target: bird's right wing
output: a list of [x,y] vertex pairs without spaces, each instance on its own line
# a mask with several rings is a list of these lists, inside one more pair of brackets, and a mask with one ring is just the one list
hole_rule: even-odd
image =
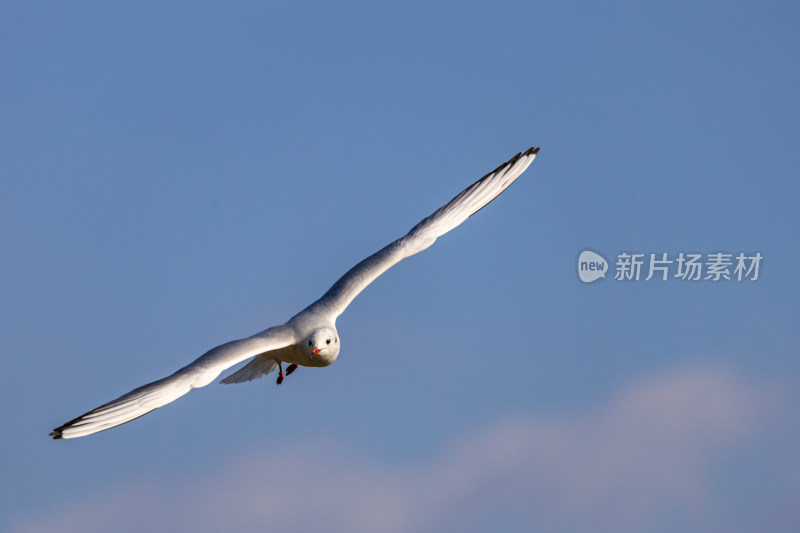
[[226,343],[213,349],[170,376],[138,388],[116,399],[78,417],[53,430],[50,434],[54,439],[81,437],[118,426],[142,416],[188,393],[191,389],[205,386],[215,379],[222,371],[244,360],[263,353],[285,347],[296,342],[294,331],[290,327],[283,325],[270,328],[251,337]]
[[341,314],[357,295],[367,286],[389,268],[403,259],[420,252],[432,245],[438,237],[452,230],[493,200],[521,175],[533,161],[540,148],[532,148],[518,154],[468,187],[445,205],[421,221],[404,236],[368,257],[352,268],[344,275],[317,301],[307,309],[326,314],[334,318]]

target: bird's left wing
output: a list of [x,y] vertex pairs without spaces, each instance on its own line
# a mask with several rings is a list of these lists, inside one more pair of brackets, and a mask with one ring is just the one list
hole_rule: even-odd
[[216,347],[170,376],[135,389],[124,395],[76,418],[53,430],[50,434],[54,439],[71,438],[79,437],[106,430],[138,418],[188,393],[191,389],[205,386],[215,379],[222,371],[244,360],[262,353],[288,346],[296,341],[294,331],[286,325],[270,328],[249,338],[233,341]]
[[540,148],[532,148],[518,154],[474,183],[432,214],[421,221],[405,235],[362,261],[352,268],[343,276],[318,300],[307,309],[322,313],[334,318],[341,314],[355,297],[367,286],[389,268],[403,259],[420,252],[432,245],[438,237],[452,230],[493,200],[521,175],[533,161]]

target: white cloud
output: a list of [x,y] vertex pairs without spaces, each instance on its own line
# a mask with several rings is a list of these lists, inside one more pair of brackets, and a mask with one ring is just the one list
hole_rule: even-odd
[[163,479],[143,481],[112,493],[84,499],[20,526],[17,532],[183,531],[263,531],[267,525],[277,531],[375,532],[484,530],[499,523],[501,530],[545,528],[559,530],[646,530],[673,516],[711,520],[719,505],[719,483],[714,480],[714,465],[720,455],[733,454],[758,434],[760,420],[782,403],[769,386],[751,383],[719,368],[695,368],[633,383],[601,404],[576,413],[546,418],[511,417],[454,444],[438,459],[406,469],[363,459],[351,446],[331,442],[300,445],[279,453],[261,450],[242,455],[216,469],[174,479],[166,472]]

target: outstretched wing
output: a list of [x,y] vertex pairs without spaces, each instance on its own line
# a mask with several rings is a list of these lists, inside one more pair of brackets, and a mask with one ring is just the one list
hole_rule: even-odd
[[111,428],[129,422],[181,397],[192,389],[202,387],[210,383],[224,370],[244,360],[262,353],[288,346],[296,341],[294,333],[290,327],[283,325],[268,329],[251,337],[226,343],[213,349],[170,376],[138,388],[116,399],[78,417],[53,430],[50,434],[54,439],[81,437]]
[[498,196],[526,170],[538,152],[540,148],[531,148],[526,151],[518,154],[470,186],[455,197],[448,203],[421,221],[405,235],[362,261],[352,268],[333,285],[320,299],[310,306],[309,310],[325,313],[334,318],[340,315],[357,295],[381,274],[403,259],[420,252],[432,245],[438,237],[455,228]]

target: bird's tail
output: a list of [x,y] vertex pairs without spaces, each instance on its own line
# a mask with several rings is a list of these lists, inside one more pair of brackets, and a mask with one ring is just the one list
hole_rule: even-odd
[[279,366],[279,361],[271,357],[267,357],[265,353],[255,357],[255,358],[246,365],[234,373],[221,380],[220,383],[227,384],[233,384],[246,382],[259,379],[277,370]]

